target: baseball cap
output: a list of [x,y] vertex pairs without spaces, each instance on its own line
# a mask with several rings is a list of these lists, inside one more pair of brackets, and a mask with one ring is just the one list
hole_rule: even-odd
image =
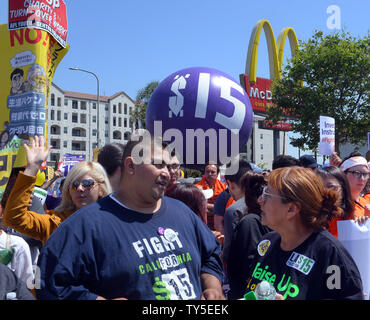
[[302,166],[308,168],[317,168],[318,166],[317,162],[316,162],[315,158],[310,155],[304,155],[300,157],[299,160]]

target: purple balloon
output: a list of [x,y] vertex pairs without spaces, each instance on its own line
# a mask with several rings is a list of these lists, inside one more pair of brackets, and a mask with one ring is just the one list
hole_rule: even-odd
[[203,164],[209,161],[216,161],[220,164],[226,164],[231,157],[236,156],[247,142],[252,130],[253,112],[250,101],[247,94],[237,81],[225,73],[215,69],[204,67],[192,67],[175,72],[162,81],[152,95],[146,111],[146,128],[153,135],[162,137],[164,141],[173,142],[181,156],[183,164]]

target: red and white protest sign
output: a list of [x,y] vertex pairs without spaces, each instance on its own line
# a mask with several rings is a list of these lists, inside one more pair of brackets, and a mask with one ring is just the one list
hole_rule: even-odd
[[67,21],[66,6],[62,0],[9,0],[9,12],[8,29],[12,30],[24,28],[35,28],[44,30],[51,34],[59,44],[65,48],[66,47],[67,33],[68,32]]

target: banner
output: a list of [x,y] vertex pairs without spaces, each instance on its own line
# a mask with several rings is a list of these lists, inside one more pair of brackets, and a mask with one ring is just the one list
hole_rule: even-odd
[[67,155],[63,157],[59,161],[57,169],[61,171],[63,173],[64,177],[66,177],[71,168],[75,165],[80,162],[85,161],[85,155]]
[[337,222],[338,228],[338,238],[346,249],[350,253],[356,264],[360,272],[364,291],[368,295],[364,298],[368,300],[370,299],[370,218],[364,224],[360,225],[353,220],[345,220]]
[[23,29],[8,31],[5,25],[0,25],[0,50],[2,54],[0,62],[0,68],[1,72],[0,81],[0,131],[6,131],[1,133],[0,140],[5,140],[4,136],[10,138],[16,134],[22,138],[37,135],[46,135],[46,112],[47,100],[53,76],[57,66],[68,50],[61,47],[47,32],[37,29]]
[[21,139],[16,137],[14,139],[10,141],[1,149],[0,150],[0,202],[2,198],[12,170],[14,162],[15,162],[20,145]]
[[49,32],[58,42],[63,48],[66,48],[67,32],[68,32],[67,21],[66,6],[62,0],[40,0],[36,1],[32,0],[9,0],[9,8],[8,29],[12,30],[24,28],[37,28]]
[[[59,63],[69,49],[69,44],[65,49],[53,39],[47,32],[37,29],[31,29],[7,30],[7,25],[3,23],[0,27],[0,50],[1,54],[0,65],[0,153],[8,159],[6,164],[0,162],[0,176],[5,183],[0,187],[5,189],[12,167],[25,166],[26,160],[23,145],[18,152],[3,147],[15,136],[24,139],[37,135],[46,136],[46,127],[47,101],[54,73]],[[15,162],[9,160],[15,156]]]
[[335,119],[331,117],[321,116],[320,117],[320,132],[319,153],[321,155],[332,155],[335,150]]

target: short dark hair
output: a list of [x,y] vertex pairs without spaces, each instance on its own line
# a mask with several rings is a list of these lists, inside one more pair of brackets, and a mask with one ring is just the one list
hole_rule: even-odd
[[356,150],[352,152],[347,156],[348,157],[343,158],[339,166],[343,164],[344,162],[345,161],[353,157],[355,157],[359,156],[363,157],[362,153]]
[[[124,162],[127,157],[131,157],[132,155],[133,149],[139,144],[149,140],[144,140],[144,135],[138,134],[136,135],[132,135],[130,139],[126,145],[125,145],[122,157],[122,164],[121,168],[123,172],[124,170]],[[150,135],[150,146],[158,146],[164,149],[168,146],[168,143],[164,142],[161,138],[154,136]]]
[[224,176],[226,180],[236,183],[238,185],[240,185],[240,181],[244,174],[249,171],[253,171],[252,167],[248,161],[244,159],[240,159],[239,162],[238,171],[234,174],[230,175],[226,175]]
[[216,166],[217,172],[218,174],[220,170],[219,165],[215,162],[209,162],[205,163],[204,167],[204,171],[203,169],[204,172],[207,166],[212,165]]
[[273,161],[272,165],[272,169],[274,170],[280,168],[294,166],[299,166],[300,164],[299,160],[291,156],[287,155],[278,155]]
[[104,168],[109,176],[113,175],[117,168],[122,167],[123,154],[125,146],[123,144],[114,142],[114,143],[107,144],[103,147],[101,149],[99,152],[98,157],[98,163],[100,163]]
[[18,68],[17,68],[14,70],[13,71],[10,76],[10,80],[12,80],[13,76],[19,74],[23,77],[24,73],[24,71],[22,69]]

